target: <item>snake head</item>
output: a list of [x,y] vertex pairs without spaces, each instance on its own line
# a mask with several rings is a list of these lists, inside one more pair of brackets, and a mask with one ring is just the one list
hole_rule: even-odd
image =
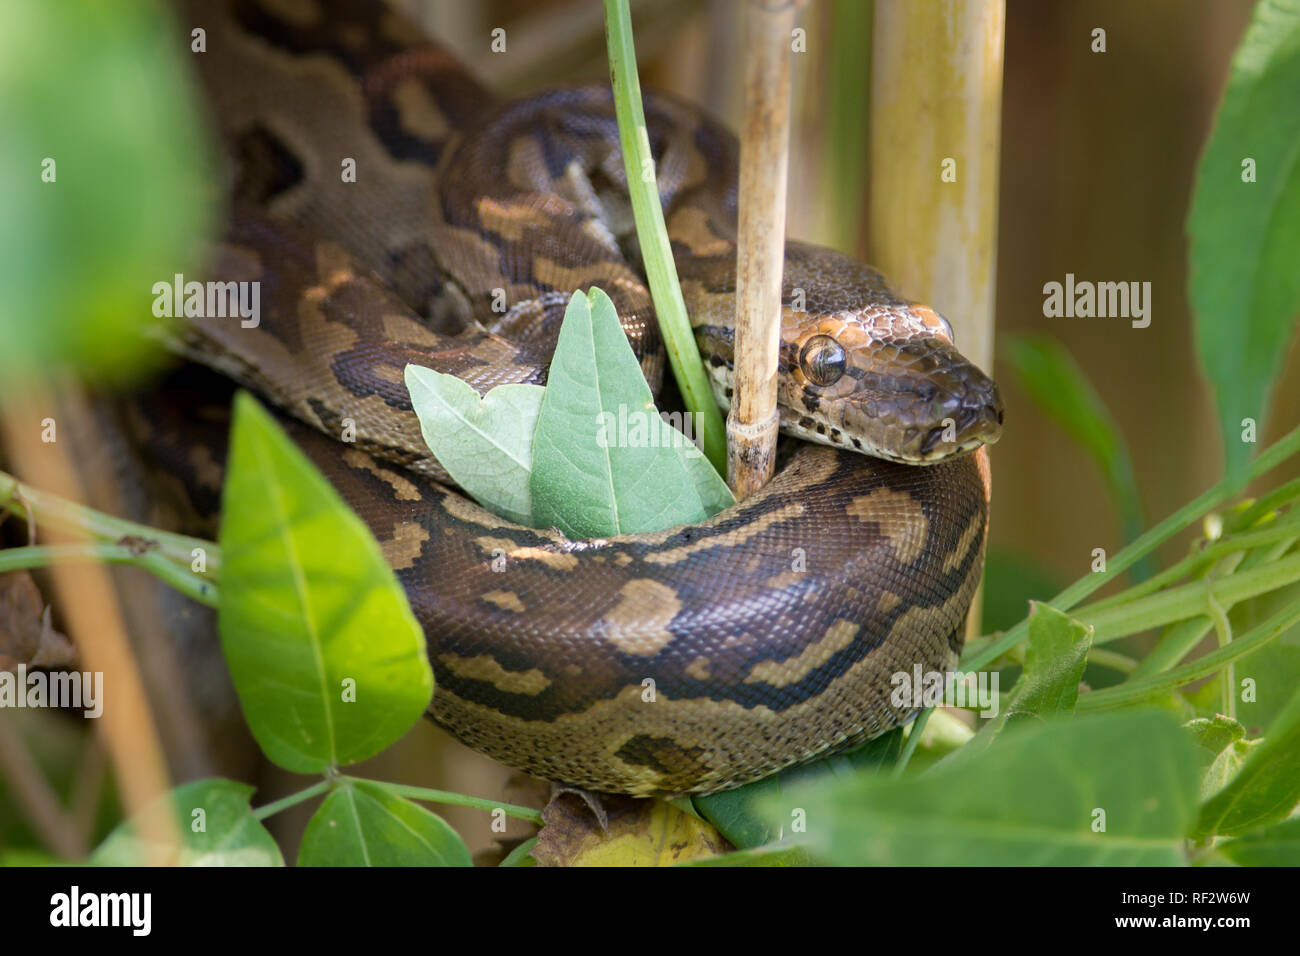
[[784,325],[779,399],[783,430],[803,438],[906,464],[931,464],[997,441],[1000,435],[1004,411],[995,382],[954,348],[950,324],[928,307],[900,302],[830,315],[794,317]]

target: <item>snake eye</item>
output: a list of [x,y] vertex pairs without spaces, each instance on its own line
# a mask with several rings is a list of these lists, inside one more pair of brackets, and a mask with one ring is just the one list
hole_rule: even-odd
[[802,372],[812,384],[825,387],[834,384],[844,373],[847,361],[844,349],[835,339],[827,335],[818,335],[809,339],[800,353],[800,364]]

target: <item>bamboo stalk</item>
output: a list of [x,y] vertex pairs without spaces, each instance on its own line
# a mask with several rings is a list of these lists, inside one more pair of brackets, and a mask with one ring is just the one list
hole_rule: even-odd
[[795,0],[750,0],[747,12],[747,60],[745,82],[745,117],[741,136],[738,221],[734,399],[727,420],[728,454],[728,482],[739,501],[761,488],[773,474],[779,417],[776,407],[785,226],[790,112],[791,43],[796,9]]
[[[999,155],[1005,0],[936,0],[920,3],[903,0],[876,0],[873,52],[870,215],[869,234],[872,262],[891,278],[901,294],[924,301],[950,319],[961,352],[987,372],[993,361]],[[967,621],[967,637],[979,634],[981,596],[977,594]]]
[[[126,631],[117,595],[104,565],[58,562],[49,569],[70,636],[74,637],[86,670],[102,674],[103,710],[98,729],[114,766],[116,782],[127,810],[137,822],[147,861],[156,865],[175,862],[180,843],[175,821],[169,814],[143,812],[169,790],[170,781],[160,741]],[[10,398],[0,422],[5,445],[15,464],[69,500],[80,497],[81,487],[67,452],[59,442],[42,443],[37,437],[38,410],[53,407],[49,391],[32,388],[22,399]],[[86,546],[89,535],[65,530],[68,543]]]

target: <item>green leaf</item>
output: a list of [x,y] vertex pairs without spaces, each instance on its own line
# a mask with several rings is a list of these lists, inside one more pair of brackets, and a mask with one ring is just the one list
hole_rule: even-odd
[[434,686],[421,629],[370,531],[253,398],[242,392],[236,396],[229,463],[223,494],[221,540],[223,559],[218,621],[225,655],[249,726],[267,757],[286,769],[307,774],[365,759],[392,744],[423,714]]
[[1214,848],[1240,866],[1300,866],[1300,818],[1294,818],[1266,828],[1251,831],[1235,839],[1223,841]]
[[1262,740],[1243,740],[1233,741],[1225,745],[1214,758],[1204,774],[1200,792],[1202,801],[1206,801],[1224,789],[1236,776],[1251,754],[1261,744]]
[[533,437],[545,389],[539,385],[509,384],[492,388],[481,398],[473,387],[454,376],[413,365],[406,365],[405,379],[426,445],[459,486],[487,510],[527,527],[533,524],[530,485],[533,451]]
[[[189,866],[283,866],[284,861],[278,846],[270,834],[254,816],[249,802],[255,788],[239,782],[223,779],[206,779],[178,786],[143,812],[150,815],[169,812],[173,814],[182,844],[179,864]],[[89,858],[92,864],[110,866],[145,866],[151,858],[129,819],[113,831]]]
[[1279,714],[1267,736],[1249,749],[1241,766],[1225,787],[1203,805],[1192,836],[1198,840],[1214,834],[1233,836],[1280,821],[1290,815],[1300,801],[1300,691],[1296,691],[1285,709]]
[[1078,695],[1078,686],[1085,670],[1092,639],[1092,629],[1045,603],[1031,602],[1028,643],[1024,668],[1020,677],[1012,688],[1005,709],[1007,721],[1014,717],[1035,715],[1042,717],[1072,714]]
[[805,848],[797,845],[769,845],[691,861],[678,865],[697,867],[773,867],[806,866],[814,865],[813,861]]
[[[1200,163],[1188,228],[1190,236],[1190,298],[1195,314],[1196,347],[1215,390],[1229,478],[1242,479],[1252,446],[1242,440],[1243,421],[1248,418],[1259,423],[1292,334],[1292,321],[1300,310],[1300,158],[1300,28],[1300,0],[1260,0],[1233,60],[1228,81],[1209,142]],[[1245,162],[1253,162],[1254,182],[1243,181]]]
[[770,844],[779,839],[784,832],[781,826],[773,826],[759,808],[764,801],[777,801],[803,784],[815,785],[817,781],[850,776],[859,771],[870,771],[893,766],[902,750],[904,733],[900,726],[846,753],[838,754],[783,771],[738,788],[692,799],[695,809],[736,847],[746,849]]
[[472,866],[469,850],[456,832],[435,814],[368,781],[345,778],[322,804],[310,820],[304,833],[298,859],[299,866]]
[[1196,718],[1184,724],[1184,729],[1190,733],[1193,739],[1209,756],[1210,761],[1229,745],[1245,737],[1245,728],[1237,721],[1223,715],[1216,715],[1210,718]]
[[[1183,836],[1193,815],[1197,781],[1194,746],[1175,721],[1160,712],[1138,712],[1010,727],[985,750],[960,753],[923,774],[896,779],[865,774],[807,789],[798,796],[807,823],[802,841],[816,859],[842,865],[1170,865],[1183,863]],[[789,810],[783,804],[768,807],[773,823],[789,824]]]
[[148,0],[123,0],[110,6],[90,0],[27,1],[5,4],[0,44],[0,181],[6,185],[0,220],[0,388],[17,392],[35,379],[45,380],[59,367],[103,379],[128,380],[157,349],[141,333],[154,323],[152,286],[197,267],[213,210],[203,197],[210,192],[212,146],[201,121],[190,73],[187,36],[177,31],[161,6]]
[[[1116,422],[1078,364],[1059,342],[1046,336],[1013,336],[1003,345],[1003,353],[1015,371],[1022,386],[1041,410],[1094,459],[1100,468],[1119,513],[1125,540],[1132,541],[1142,532],[1144,524],[1130,454]],[[1141,579],[1150,575],[1143,572],[1136,575]]]
[[[1267,733],[1300,682],[1300,625],[1294,625],[1270,643],[1237,661],[1234,668],[1237,700],[1237,718],[1256,733]],[[1275,590],[1236,605],[1229,614],[1234,634],[1240,635],[1259,625],[1278,612],[1300,600],[1300,584]],[[1250,695],[1244,694],[1246,680],[1250,682]]]
[[728,488],[697,448],[686,437],[661,418],[609,297],[594,288],[589,297],[580,292],[571,298],[559,336],[534,439],[532,490],[535,525],[556,527],[575,538],[653,531],[701,521],[735,502]]
[[522,842],[511,851],[498,865],[502,867],[534,867],[538,865],[530,854],[532,850],[537,844],[539,838],[533,837]]

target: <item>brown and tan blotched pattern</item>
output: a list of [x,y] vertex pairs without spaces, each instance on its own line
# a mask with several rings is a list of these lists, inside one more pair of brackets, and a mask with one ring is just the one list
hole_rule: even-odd
[[[650,297],[631,247],[625,176],[608,89],[557,90],[502,104],[382,4],[333,0],[222,0],[194,4],[183,27],[208,29],[208,54],[195,58],[231,157],[231,221],[208,278],[261,281],[261,324],[246,329],[235,320],[188,318],[174,346],[259,392],[302,422],[294,437],[374,531],[425,629],[438,684],[431,715],[469,745],[521,770],[590,789],[638,794],[708,792],[739,784],[867,739],[911,718],[914,706],[891,699],[895,673],[952,668],[983,559],[988,495],[987,456],[977,446],[997,438],[1002,412],[993,383],[955,350],[946,319],[895,295],[878,273],[828,249],[787,243],[779,382],[783,432],[818,444],[789,441],[781,468],[763,491],[701,524],[586,542],[503,522],[454,490],[423,444],[401,374],[409,362],[459,375],[481,392],[504,382],[542,383],[570,293],[597,285],[608,293],[652,387],[662,378],[663,353]],[[720,402],[731,398],[737,155],[735,139],[679,100],[647,94],[647,131],[688,310]],[[355,162],[355,183],[340,178],[347,159]]]
[[[438,680],[433,716],[470,746],[527,772],[593,789],[643,794],[718,790],[866,739],[909,719],[915,709],[890,702],[892,674],[954,667],[966,612],[982,566],[982,541],[987,512],[980,454],[920,469],[804,444],[761,493],[702,524],[593,542],[569,542],[502,521],[441,486],[420,479],[422,502],[398,502],[370,466],[339,469],[332,443],[304,431],[299,439],[386,545],[414,523],[428,534],[418,561],[397,571],[428,634]],[[921,518],[930,547],[899,549],[900,525]],[[849,510],[863,498],[876,502],[873,519]]]

